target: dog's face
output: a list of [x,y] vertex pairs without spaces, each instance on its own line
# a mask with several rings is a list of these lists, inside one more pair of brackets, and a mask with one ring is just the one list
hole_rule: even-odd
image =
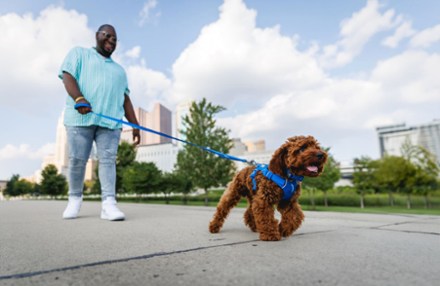
[[297,136],[286,139],[288,140],[278,149],[274,153],[269,166],[272,171],[281,175],[285,175],[285,170],[289,169],[293,174],[302,176],[315,177],[319,176],[322,172],[328,155],[324,150],[323,151],[315,138],[311,136]]

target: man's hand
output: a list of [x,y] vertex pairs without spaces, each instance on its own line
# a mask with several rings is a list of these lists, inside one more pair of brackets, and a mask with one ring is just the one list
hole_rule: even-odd
[[83,114],[83,115],[88,113],[91,112],[92,112],[92,107],[88,101],[87,101],[84,97],[79,100],[78,100],[77,104],[80,103],[87,104],[90,106],[83,106],[79,107],[76,109],[79,113]]
[[76,102],[77,104],[80,103],[87,104],[91,107],[81,107],[77,108],[77,111],[81,114],[86,114],[93,111],[92,110],[90,103],[84,98],[83,98],[81,99]]
[[135,146],[139,144],[141,139],[140,134],[140,130],[138,129],[134,129],[134,128],[132,129],[133,141],[134,142],[133,145]]

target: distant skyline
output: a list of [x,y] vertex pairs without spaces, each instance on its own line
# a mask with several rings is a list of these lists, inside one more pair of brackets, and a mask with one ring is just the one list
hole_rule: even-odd
[[142,0],[122,1],[52,0],[14,0],[0,3],[0,93],[0,119],[4,132],[0,139],[0,180],[9,179],[14,173],[26,178],[41,166],[43,157],[54,152],[57,120],[63,110],[66,94],[57,74],[62,61],[69,50],[75,46],[91,47],[95,46],[94,33],[101,24],[108,23],[115,26],[120,40],[113,58],[127,70],[133,105],[151,111],[154,103],[159,102],[174,112],[178,103],[204,98],[227,109],[219,115],[218,123],[231,131],[230,135],[245,140],[265,139],[267,149],[275,149],[288,137],[295,135],[314,135],[341,163],[362,156],[379,157],[379,144],[375,127],[391,124],[405,123],[410,126],[428,123],[440,117],[440,84],[438,79],[440,72],[440,2],[432,0],[359,0],[347,1],[221,0],[199,1]]

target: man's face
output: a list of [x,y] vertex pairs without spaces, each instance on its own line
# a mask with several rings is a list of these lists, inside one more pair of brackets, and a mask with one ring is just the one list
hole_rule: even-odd
[[110,27],[106,27],[95,33],[97,34],[96,35],[97,51],[102,55],[109,58],[116,48],[117,42],[117,38],[116,33],[114,29]]

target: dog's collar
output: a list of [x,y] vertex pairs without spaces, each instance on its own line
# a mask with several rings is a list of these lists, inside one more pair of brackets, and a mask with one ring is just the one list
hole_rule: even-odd
[[272,181],[280,187],[283,191],[283,196],[282,200],[289,200],[293,196],[297,189],[298,183],[302,181],[305,177],[292,174],[289,169],[286,171],[287,175],[287,179],[275,174],[269,170],[267,164],[258,164],[250,176],[252,178],[253,186],[253,191],[257,190],[256,189],[256,182],[255,177],[259,171],[268,179]]

